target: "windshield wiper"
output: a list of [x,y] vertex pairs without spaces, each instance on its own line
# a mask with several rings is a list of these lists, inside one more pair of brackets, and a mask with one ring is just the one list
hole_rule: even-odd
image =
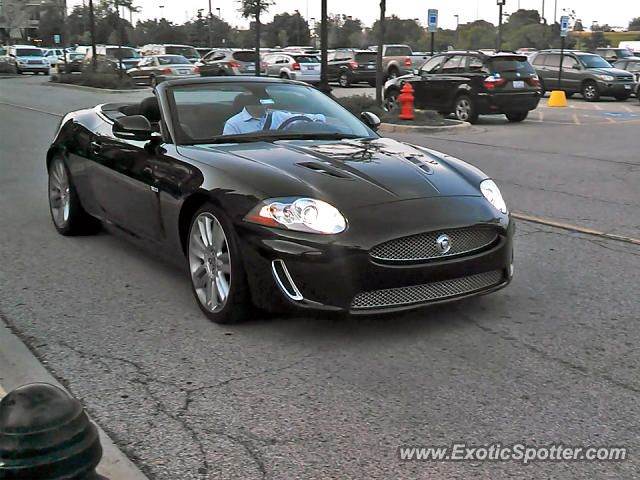
[[335,132],[296,133],[278,132],[262,132],[258,131],[249,133],[217,136],[210,139],[191,143],[194,144],[212,144],[235,143],[246,143],[262,141],[293,140],[312,140],[317,139],[319,140],[369,138],[359,135]]

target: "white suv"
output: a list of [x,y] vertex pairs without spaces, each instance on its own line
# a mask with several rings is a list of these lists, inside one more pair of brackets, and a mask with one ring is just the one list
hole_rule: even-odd
[[8,50],[9,60],[9,65],[11,65],[16,73],[21,74],[25,72],[43,73],[45,75],[49,75],[50,69],[49,61],[45,58],[41,49],[30,45],[11,45]]

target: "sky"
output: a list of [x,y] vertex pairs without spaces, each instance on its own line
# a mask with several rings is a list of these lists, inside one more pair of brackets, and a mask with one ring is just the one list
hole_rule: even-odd
[[[423,25],[427,24],[427,9],[432,8],[439,10],[439,26],[445,28],[455,28],[456,22],[454,15],[459,15],[460,24],[482,19],[498,24],[498,9],[496,0],[428,0],[424,2],[416,0],[387,0],[387,16],[394,14],[402,18],[417,18]],[[557,0],[557,15],[559,19],[563,9],[573,9],[586,27],[594,21],[612,26],[627,26],[631,18],[640,16],[640,0],[609,0],[605,2],[593,0]],[[140,14],[134,14],[134,22],[140,19],[165,17],[176,23],[181,23],[194,17],[199,7],[208,11],[208,0],[135,0],[134,4],[142,9]],[[362,20],[365,25],[370,27],[379,15],[379,0],[351,0],[344,2],[337,0],[328,0],[328,10],[330,14],[345,14]],[[301,15],[308,19],[320,17],[320,0],[276,0],[264,19],[267,23],[274,14],[299,10]],[[249,23],[238,14],[239,1],[235,0],[211,0],[213,13],[217,14],[217,7],[223,19],[233,26],[246,27]],[[555,0],[507,0],[503,12],[511,13],[520,8],[541,10],[543,2],[545,6],[544,14],[550,24],[553,20]],[[81,4],[83,0],[68,0],[68,5]],[[636,11],[629,7],[636,4]]]

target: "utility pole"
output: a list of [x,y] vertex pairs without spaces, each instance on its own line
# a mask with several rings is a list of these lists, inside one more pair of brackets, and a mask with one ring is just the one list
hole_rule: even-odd
[[456,22],[455,41],[455,48],[458,49],[458,45],[459,27],[459,15],[457,14],[453,16],[456,18]]
[[499,7],[499,20],[498,29],[497,46],[496,50],[498,53],[501,49],[502,43],[502,29],[503,11],[503,7],[505,3],[506,0],[497,0],[497,3]]
[[546,25],[545,14],[544,16],[545,6],[545,0],[542,0],[542,5],[541,16],[543,23],[545,23]]
[[379,26],[378,47],[376,63],[376,69],[377,73],[376,78],[376,103],[378,106],[382,106],[382,89],[384,80],[383,63],[383,56],[385,33],[386,0],[380,0],[380,17]]
[[554,7],[554,24],[556,23],[557,15],[557,5],[558,1],[556,0],[555,0]]
[[208,29],[208,47],[211,48],[213,47],[213,42],[212,37],[213,39],[212,28],[212,21],[213,17],[212,10],[212,0],[208,1],[209,10]]
[[119,62],[118,75],[121,79],[123,75],[122,52],[122,28],[118,0],[115,0],[116,18],[118,23],[116,28],[117,32],[118,42],[118,58]]
[[254,64],[255,66],[255,75],[260,76],[261,67],[260,50],[260,40],[261,30],[260,15],[262,6],[261,4],[261,0],[257,0],[256,4],[257,4],[255,16],[256,40],[256,55]]
[[95,18],[94,13],[93,0],[89,0],[89,11],[90,31],[92,51],[92,71],[95,72],[97,65],[96,45],[95,38]]

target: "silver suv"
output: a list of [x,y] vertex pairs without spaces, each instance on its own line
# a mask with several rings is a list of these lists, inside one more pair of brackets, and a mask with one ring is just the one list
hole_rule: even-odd
[[45,75],[49,75],[50,69],[49,61],[45,58],[41,49],[30,45],[11,45],[8,50],[8,63],[13,69],[15,73],[20,74],[25,72],[42,73]]
[[310,83],[319,83],[321,65],[317,56],[299,53],[280,52],[266,55],[263,60],[266,66],[268,76],[304,81]]

